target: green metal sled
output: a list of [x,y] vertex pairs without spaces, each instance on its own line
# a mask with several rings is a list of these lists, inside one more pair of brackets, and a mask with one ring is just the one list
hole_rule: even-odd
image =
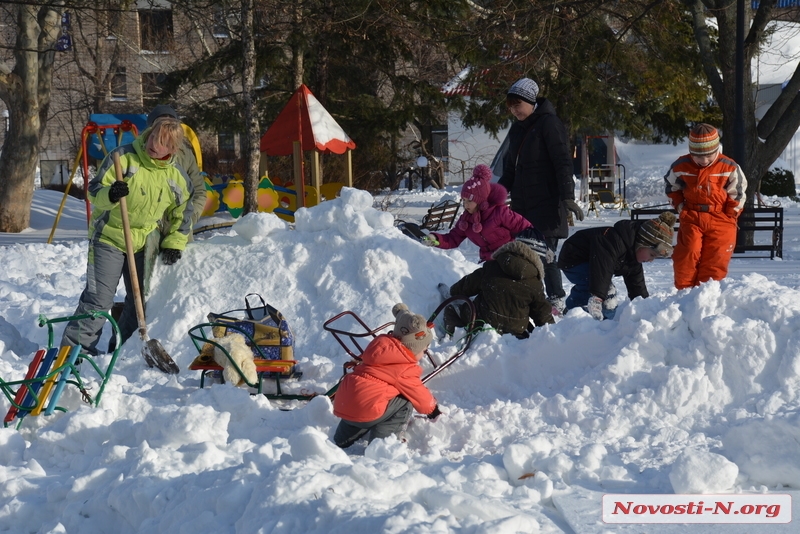
[[[8,427],[16,420],[15,428],[19,428],[26,416],[51,415],[56,411],[67,412],[67,408],[59,405],[60,398],[66,386],[70,384],[78,388],[84,401],[88,404],[97,407],[100,401],[106,385],[113,372],[121,342],[119,327],[108,312],[90,312],[86,314],[48,319],[43,314],[38,317],[38,326],[48,328],[48,339],[47,348],[38,350],[35,354],[24,378],[20,380],[7,381],[0,377],[0,388],[11,405],[4,419],[4,427]],[[54,344],[54,336],[53,325],[58,323],[89,318],[105,317],[110,323],[117,343],[108,365],[103,370],[94,357],[81,352],[81,347],[59,347]],[[92,395],[86,385],[81,373],[82,362],[86,362],[99,377],[100,383],[96,394]]]

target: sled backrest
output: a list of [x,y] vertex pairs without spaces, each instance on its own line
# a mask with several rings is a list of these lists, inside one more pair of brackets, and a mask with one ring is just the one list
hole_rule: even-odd
[[370,329],[363,320],[351,311],[344,311],[326,321],[323,325],[323,329],[331,333],[351,358],[361,361],[361,355],[368,344],[381,333],[382,333],[395,323],[391,322],[386,323],[374,329]]

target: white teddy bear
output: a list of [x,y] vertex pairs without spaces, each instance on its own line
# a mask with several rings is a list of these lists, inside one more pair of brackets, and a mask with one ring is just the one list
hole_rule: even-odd
[[[231,333],[221,338],[217,338],[213,341],[225,348],[233,360],[238,365],[247,381],[253,384],[258,383],[258,376],[251,349],[246,343],[245,338],[241,334]],[[220,348],[215,346],[214,351],[214,359],[219,365],[223,367],[223,377],[225,381],[236,386],[245,386],[247,385],[225,354]]]

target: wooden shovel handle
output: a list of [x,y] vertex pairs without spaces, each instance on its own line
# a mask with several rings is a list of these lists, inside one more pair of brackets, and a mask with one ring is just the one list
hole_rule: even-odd
[[[127,260],[133,293],[140,336],[142,340],[146,341],[149,339],[147,332],[143,304],[139,285],[129,220],[127,208],[126,197],[121,197],[119,201],[125,241]],[[117,181],[124,181],[120,159],[118,151],[114,150],[112,154],[116,178]]]

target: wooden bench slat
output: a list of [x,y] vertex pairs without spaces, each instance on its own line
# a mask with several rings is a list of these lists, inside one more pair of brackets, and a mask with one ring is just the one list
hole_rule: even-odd
[[433,231],[440,230],[446,225],[451,228],[460,209],[460,203],[451,200],[447,200],[431,207],[423,218],[420,226],[428,230]]
[[[774,259],[776,256],[782,258],[783,230],[784,211],[782,207],[760,207],[756,208],[746,208],[738,220],[738,232],[753,232],[768,231],[772,232],[771,244],[737,245],[734,250],[734,254],[743,254],[750,251],[761,252],[770,252],[769,259]],[[639,220],[643,218],[654,218],[664,211],[678,212],[671,208],[636,208],[631,211],[631,220]],[[678,231],[679,227],[678,221],[676,221],[675,230]]]

